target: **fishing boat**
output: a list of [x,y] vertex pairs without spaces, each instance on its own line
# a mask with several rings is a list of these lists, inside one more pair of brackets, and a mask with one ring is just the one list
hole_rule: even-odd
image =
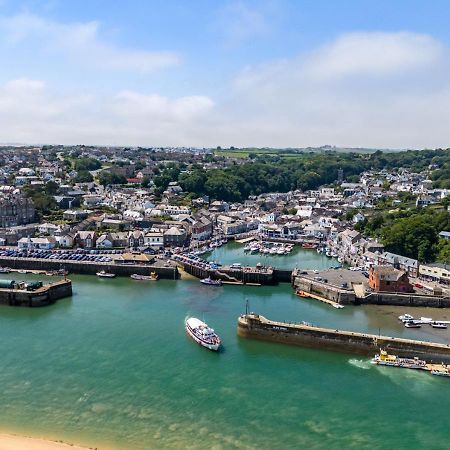
[[315,249],[317,246],[317,244],[312,243],[308,243],[306,242],[302,244],[302,248],[307,249]]
[[98,277],[103,278],[112,278],[116,277],[116,274],[112,273],[109,273],[103,270],[102,270],[96,273],[97,278]]
[[188,335],[196,342],[202,346],[215,351],[219,349],[221,342],[220,337],[215,333],[214,329],[210,328],[207,324],[194,317],[189,317],[185,322],[185,328]]
[[10,273],[11,271],[12,270],[8,267],[0,267],[0,273]]
[[159,277],[158,276],[156,273],[157,272],[151,272],[149,276],[144,275],[134,274],[130,275],[130,278],[134,280],[141,281],[157,281]]
[[222,286],[222,281],[220,280],[214,280],[209,277],[206,278],[202,279],[201,278],[200,283],[201,283],[205,285],[216,286]]
[[446,329],[447,327],[447,323],[443,322],[435,321],[434,322],[430,322],[430,324],[433,328],[442,329]]
[[283,255],[284,253],[284,249],[283,247],[279,247],[277,251],[277,255]]
[[426,361],[421,360],[417,357],[411,358],[405,358],[399,357],[395,355],[390,355],[384,350],[380,350],[380,353],[375,355],[371,362],[372,364],[403,368],[424,370],[428,370]]

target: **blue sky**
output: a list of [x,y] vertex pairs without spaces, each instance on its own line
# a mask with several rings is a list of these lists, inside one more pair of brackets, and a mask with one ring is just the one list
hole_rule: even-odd
[[449,20],[450,4],[444,1],[296,1],[292,0],[178,1],[135,1],[119,2],[100,0],[70,2],[58,0],[20,2],[12,0],[0,0],[0,142],[139,145],[250,146],[297,147],[328,144],[390,148],[445,147],[449,142],[446,120],[450,111]]

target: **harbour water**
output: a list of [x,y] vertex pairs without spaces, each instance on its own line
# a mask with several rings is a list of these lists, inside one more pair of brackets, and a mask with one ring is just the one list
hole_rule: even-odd
[[[60,439],[103,449],[270,449],[282,448],[337,449],[448,448],[448,405],[450,401],[449,380],[413,371],[371,366],[368,358],[241,339],[236,336],[236,319],[244,310],[247,298],[251,309],[274,319],[296,321],[306,320],[322,326],[449,342],[449,331],[430,329],[406,330],[395,318],[402,312],[411,312],[395,308],[353,307],[337,310],[321,303],[296,297],[288,284],[271,287],[226,286],[218,288],[201,285],[197,280],[138,282],[123,278],[109,280],[86,276],[73,276],[74,296],[47,308],[0,308],[0,350],[1,354],[0,387],[0,421],[3,429],[27,435]],[[184,319],[190,315],[199,317],[215,328],[224,344],[222,353],[214,353],[198,346],[184,334]],[[443,319],[448,312],[428,309],[416,313]]]
[[275,255],[244,252],[244,245],[233,242],[231,242],[226,245],[215,249],[204,256],[211,261],[217,261],[226,265],[239,262],[244,265],[252,266],[256,266],[257,262],[263,265],[275,267],[281,269],[292,269],[296,268],[315,269],[325,269],[339,265],[338,261],[333,258],[329,258],[323,254],[318,254],[315,249],[306,250],[296,246],[291,253],[284,255]]

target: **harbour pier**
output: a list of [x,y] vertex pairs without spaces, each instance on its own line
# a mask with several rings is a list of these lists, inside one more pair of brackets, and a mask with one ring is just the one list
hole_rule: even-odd
[[152,272],[155,272],[159,278],[166,279],[178,279],[179,275],[176,264],[160,260],[154,260],[151,264],[141,263],[92,262],[88,261],[71,261],[55,259],[22,258],[8,257],[0,256],[0,265],[4,267],[9,267],[13,269],[18,269],[34,271],[38,271],[67,270],[69,273],[94,275],[101,270],[112,273],[118,276],[130,276],[131,274],[148,275]]
[[258,314],[251,313],[242,315],[238,318],[237,329],[237,334],[242,337],[276,342],[326,350],[360,354],[371,356],[383,349],[391,353],[405,357],[418,357],[430,363],[438,364],[450,362],[450,345],[446,344],[369,334],[365,333],[329,329],[318,327],[312,325],[272,321]]
[[31,289],[24,283],[15,283],[14,281],[10,281],[10,287],[4,288],[0,288],[0,304],[3,305],[15,306],[36,307],[49,305],[63,298],[72,296],[72,282],[68,279],[65,279],[43,285],[35,289]]

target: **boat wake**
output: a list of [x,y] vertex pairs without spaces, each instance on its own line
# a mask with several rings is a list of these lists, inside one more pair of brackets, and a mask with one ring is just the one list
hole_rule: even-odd
[[359,369],[368,370],[370,369],[372,365],[369,360],[354,359],[350,359],[348,362],[353,366],[359,368]]

